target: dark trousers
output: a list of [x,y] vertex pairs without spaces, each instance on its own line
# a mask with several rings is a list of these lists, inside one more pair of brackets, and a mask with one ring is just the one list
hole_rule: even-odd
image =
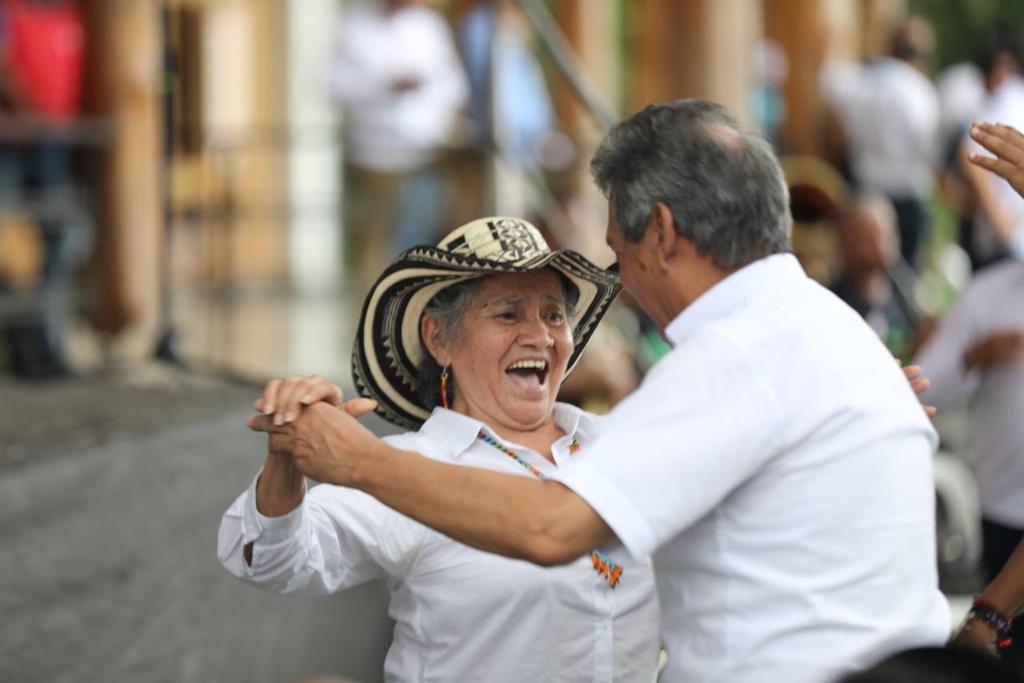
[[[1024,536],[1024,530],[1006,526],[988,519],[983,518],[982,522],[983,540],[983,560],[988,580],[992,580],[1006,563]],[[1024,617],[1015,621],[1011,629],[1012,645],[1002,651],[1003,658],[1012,663],[1020,670],[1024,666]]]
[[896,213],[900,242],[901,255],[908,265],[916,271],[917,267],[916,260],[919,249],[927,239],[930,233],[930,220],[926,209],[920,200],[914,197],[890,197]]

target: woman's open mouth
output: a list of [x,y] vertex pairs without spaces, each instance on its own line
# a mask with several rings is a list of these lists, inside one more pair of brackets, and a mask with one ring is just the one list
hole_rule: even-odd
[[546,382],[549,372],[549,365],[547,361],[542,359],[525,359],[514,362],[504,370],[516,383],[525,389],[542,389],[546,386]]

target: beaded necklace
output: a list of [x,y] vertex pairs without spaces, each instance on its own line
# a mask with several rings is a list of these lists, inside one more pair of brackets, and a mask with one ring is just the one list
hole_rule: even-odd
[[[622,575],[622,567],[615,563],[599,550],[593,549],[591,553],[591,558],[594,569],[607,581],[612,589],[616,587]],[[498,442],[495,438],[487,434],[481,429],[478,433],[478,438],[511,458],[540,480],[545,481],[546,477],[535,467],[518,455]],[[569,452],[574,455],[582,448],[577,439],[573,438],[569,446]]]

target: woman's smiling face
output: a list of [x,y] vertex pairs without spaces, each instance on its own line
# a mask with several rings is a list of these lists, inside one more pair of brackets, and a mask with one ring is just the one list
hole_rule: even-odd
[[454,409],[495,427],[500,425],[523,431],[537,428],[551,418],[554,404],[573,348],[565,291],[558,275],[550,269],[535,272],[503,274],[489,277],[480,284],[462,320],[462,332],[449,351],[451,371],[455,384]]

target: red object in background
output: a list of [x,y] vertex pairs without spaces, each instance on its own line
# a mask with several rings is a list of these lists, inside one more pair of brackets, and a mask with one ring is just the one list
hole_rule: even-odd
[[35,2],[23,0],[8,0],[3,3],[5,38],[10,72],[25,100],[25,104],[35,113],[54,120],[65,120],[74,117],[78,111],[82,85],[85,51],[85,31],[79,12],[73,2]]

